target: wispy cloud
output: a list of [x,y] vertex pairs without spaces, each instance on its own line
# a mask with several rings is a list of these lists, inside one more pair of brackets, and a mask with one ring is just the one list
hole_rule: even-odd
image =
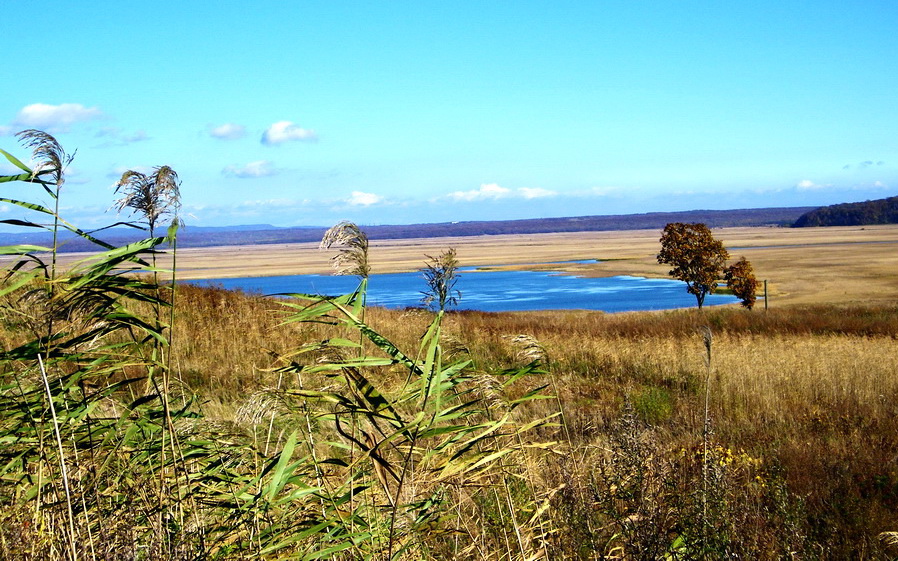
[[350,196],[346,201],[349,205],[356,206],[369,206],[383,202],[384,198],[376,194],[357,191],[353,191]]
[[17,167],[8,162],[5,158],[0,158],[0,175],[14,175],[23,172]]
[[274,167],[272,162],[267,160],[259,160],[247,164],[243,166],[239,166],[233,165],[225,167],[222,171],[223,175],[232,177],[243,178],[255,178],[272,176],[277,174],[278,170]]
[[150,174],[153,172],[153,168],[149,166],[134,166],[132,167],[118,166],[109,171],[106,175],[107,178],[115,180],[116,182],[120,179],[122,175],[128,171],[134,171],[145,174]]
[[527,187],[514,189],[503,187],[496,183],[483,184],[477,189],[462,191],[454,191],[444,197],[459,202],[469,202],[476,201],[497,200],[507,198],[514,198],[533,199],[557,196],[557,192],[548,189]]
[[85,185],[90,183],[92,178],[84,174],[80,169],[72,167],[66,168],[65,183],[68,185]]
[[285,198],[271,198],[239,201],[231,204],[189,204],[184,206],[183,211],[193,218],[194,222],[203,225],[244,224],[262,221],[273,224],[291,225],[297,222],[298,218],[309,212],[321,213],[321,206],[319,202],[315,202]]
[[505,188],[495,183],[489,184],[482,184],[479,189],[464,191],[455,191],[448,194],[447,198],[458,201],[494,200],[509,196],[511,193],[511,189]]
[[594,186],[584,193],[587,196],[611,196],[632,195],[634,189],[617,186]]
[[886,162],[879,160],[880,161],[866,160],[853,165],[851,164],[845,164],[842,169],[846,170],[854,168],[863,169],[868,168],[874,166],[883,166]]
[[818,184],[809,179],[805,179],[798,182],[795,186],[798,190],[806,191],[813,190],[817,190],[822,189],[827,186],[825,185]]
[[107,140],[98,147],[103,148],[114,146],[126,146],[138,142],[149,140],[150,138],[145,131],[139,130],[132,133],[124,133],[121,129],[113,127],[104,127],[94,134],[98,138],[103,138]]
[[98,119],[104,115],[97,107],[86,107],[82,104],[72,103],[66,103],[58,105],[52,105],[40,103],[36,103],[23,107],[11,124],[14,127],[36,128],[50,132],[66,132],[72,124]]
[[266,208],[291,207],[300,203],[292,199],[284,198],[273,198],[275,199],[253,200],[249,200],[243,201],[235,205],[235,208]]
[[244,137],[246,133],[245,126],[233,123],[226,123],[218,126],[211,127],[207,130],[212,137],[224,140],[235,140]]
[[523,198],[528,199],[532,199],[550,197],[556,196],[557,192],[541,188],[525,188],[527,187],[516,190]]
[[287,210],[305,205],[313,204],[310,201],[285,198],[273,198],[269,199],[259,199],[245,200],[227,204],[211,204],[195,203],[183,205],[184,210],[195,213],[206,212],[226,213],[236,210],[250,210],[271,211],[287,209]]
[[318,137],[315,131],[303,128],[290,121],[279,121],[271,125],[263,134],[261,141],[263,145],[276,145],[291,141],[316,141]]
[[131,143],[144,141],[151,139],[144,130],[139,130],[129,135],[124,135],[121,140],[126,143]]

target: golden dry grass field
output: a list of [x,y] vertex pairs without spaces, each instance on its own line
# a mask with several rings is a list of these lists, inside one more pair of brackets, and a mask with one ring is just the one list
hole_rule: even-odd
[[[768,279],[771,304],[828,304],[893,303],[898,296],[898,225],[882,226],[810,228],[733,228],[715,229],[714,234],[729,250],[733,259],[744,256],[752,262],[758,279]],[[436,255],[446,248],[456,248],[461,266],[490,266],[519,267],[542,263],[597,259],[600,263],[563,265],[563,270],[586,276],[634,275],[664,278],[668,267],[657,264],[655,256],[659,250],[660,230],[622,231],[512,235],[371,241],[370,256],[373,273],[413,271],[422,267],[426,255]],[[326,273],[330,270],[329,258],[334,251],[319,251],[316,243],[181,249],[178,255],[179,276],[186,279]]]
[[[452,541],[431,530],[404,533],[433,548],[432,559],[664,559],[679,542],[683,559],[896,559],[898,551],[881,533],[898,531],[898,376],[897,226],[816,229],[740,228],[713,230],[735,259],[743,255],[753,262],[758,278],[770,280],[771,308],[767,313],[731,307],[609,314],[580,310],[502,313],[450,312],[440,322],[440,362],[466,365],[465,392],[490,405],[478,423],[500,410],[520,428],[549,417],[558,421],[533,431],[517,454],[496,467],[494,482],[471,494],[453,481],[443,489],[449,508],[439,527],[452,529]],[[322,455],[336,435],[326,423],[311,425],[306,403],[291,398],[356,387],[333,377],[337,369],[314,370],[324,362],[348,361],[378,388],[377,395],[395,395],[410,379],[375,341],[386,341],[414,357],[435,316],[424,309],[365,309],[365,323],[378,333],[358,349],[367,356],[349,359],[357,334],[349,325],[325,321],[286,323],[284,302],[245,293],[178,284],[176,306],[161,311],[169,321],[170,399],[184,408],[160,444],[109,448],[115,463],[93,490],[84,483],[83,504],[100,496],[93,511],[109,552],[138,543],[130,532],[137,527],[151,536],[165,536],[160,504],[172,497],[200,497],[191,516],[224,535],[220,559],[239,559],[258,546],[255,535],[234,546],[234,534],[262,527],[273,544],[293,543],[299,512],[320,512],[318,501],[286,500],[275,507],[262,502],[255,523],[232,517],[257,507],[212,509],[202,493],[218,484],[230,498],[234,490],[276,477],[292,456],[291,432]],[[413,271],[448,247],[455,247],[463,266],[534,268],[536,264],[590,259],[600,262],[548,265],[574,274],[667,276],[667,267],[657,264],[660,230],[374,241],[369,252],[374,272]],[[179,279],[328,272],[334,250],[319,251],[316,243],[179,250]],[[45,387],[21,392],[19,382],[40,383],[18,350],[49,317],[31,300],[8,298],[0,348],[16,350],[7,360],[9,401],[1,420],[23,418],[21,425],[0,426],[8,434],[28,434],[40,413]],[[63,502],[59,490],[42,532],[27,532],[36,516],[28,502],[0,510],[0,558],[23,558],[21,551],[37,551],[65,535]],[[103,415],[140,403],[144,358],[123,363],[116,375],[138,381],[116,394],[93,392],[95,381],[108,379],[108,358],[83,355],[97,366],[85,385]],[[203,486],[182,486],[133,450],[165,450],[166,439],[197,448],[183,454],[190,477],[208,477]],[[153,410],[104,426],[130,434],[164,434]],[[80,416],[81,386],[57,384],[69,410]],[[506,385],[507,376],[532,360],[534,348],[540,352],[540,370]],[[321,471],[297,460],[296,481],[312,481]],[[366,485],[387,489],[377,468],[365,468]],[[457,555],[454,536],[463,536],[479,554]],[[61,425],[95,432],[92,415]],[[140,299],[132,306],[143,319],[161,316]],[[542,384],[552,399],[517,401]],[[185,549],[199,543],[186,523],[179,536]],[[264,493],[245,494],[262,500],[278,498],[276,486],[266,483]],[[83,460],[80,475],[92,468],[89,456],[78,450],[68,457]],[[39,442],[52,442],[51,423],[44,422]],[[313,547],[327,548],[327,536],[310,538]],[[161,547],[153,559],[179,559]],[[34,411],[22,407],[22,394],[34,399]],[[223,477],[217,470],[226,461],[235,468]],[[701,535],[703,549],[682,540]],[[150,356],[149,338],[135,351]],[[418,400],[390,397],[393,402],[418,405]],[[326,467],[350,465],[337,456]],[[63,327],[98,324],[68,321]],[[6,476],[6,489],[20,481]],[[365,504],[389,505],[387,498]]]

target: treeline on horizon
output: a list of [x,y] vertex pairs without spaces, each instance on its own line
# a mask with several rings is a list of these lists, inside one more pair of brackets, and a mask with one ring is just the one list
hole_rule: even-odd
[[898,223],[898,196],[883,199],[871,200],[861,202],[837,204],[814,209],[801,216],[792,226],[797,227],[842,226],[855,226]]
[[[787,207],[777,208],[722,210],[701,210],[620,215],[608,215],[492,221],[471,221],[444,223],[397,225],[377,225],[365,226],[365,231],[371,240],[496,235],[655,229],[661,229],[671,222],[701,222],[712,228],[767,226],[788,227],[815,207]],[[215,228],[201,227],[191,228],[189,222],[179,234],[178,243],[180,247],[199,247],[319,242],[326,229],[322,227],[300,227],[278,228],[268,225]],[[142,232],[134,230],[109,230],[101,237],[112,244],[127,243],[141,238]],[[0,234],[0,243],[41,243],[47,237],[41,234]],[[66,252],[88,251],[88,242],[80,238],[73,238],[65,241],[60,250]]]

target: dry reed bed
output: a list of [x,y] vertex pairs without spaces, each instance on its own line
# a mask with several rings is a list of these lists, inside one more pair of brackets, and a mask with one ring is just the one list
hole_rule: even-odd
[[[578,312],[503,314],[460,313],[453,317],[456,337],[464,338],[478,365],[506,364],[517,359],[509,335],[524,333],[535,336],[546,348],[567,424],[579,454],[589,458],[587,472],[608,459],[601,451],[608,448],[608,435],[629,403],[643,419],[653,424],[652,437],[663,451],[694,447],[703,430],[702,398],[706,371],[705,348],[698,327],[708,324],[712,329],[711,421],[714,438],[724,450],[740,450],[774,471],[781,470],[792,495],[808,506],[809,539],[825,541],[828,552],[853,552],[864,547],[875,549],[875,535],[894,526],[894,510],[898,505],[898,377],[898,322],[895,308],[818,307],[775,310],[765,313],[722,309],[700,314],[689,311],[612,315]],[[548,472],[561,473],[574,468],[555,465]],[[555,404],[543,401],[544,410],[532,414],[546,414]],[[549,475],[546,489],[560,484]],[[838,528],[840,536],[825,535]],[[397,333],[407,330],[406,321]],[[563,439],[562,431],[551,436]]]
[[[704,375],[704,348],[698,330],[699,324],[711,325],[713,335],[712,384],[714,415],[719,423],[784,425],[806,417],[833,415],[837,411],[858,411],[871,418],[887,418],[896,412],[898,356],[898,322],[894,310],[870,308],[811,308],[749,313],[733,310],[714,310],[704,314],[681,312],[609,315],[583,312],[547,312],[512,314],[455,313],[446,318],[447,351],[468,352],[480,369],[521,362],[511,338],[521,333],[535,337],[547,351],[553,373],[559,378],[559,396],[566,402],[588,405],[610,416],[619,408],[621,395],[652,385],[672,390],[684,399],[696,396]],[[185,380],[208,398],[229,401],[274,381],[269,369],[275,364],[268,351],[282,352],[305,340],[328,336],[326,327],[279,326],[280,308],[276,302],[222,290],[181,287],[178,320],[180,337],[175,340],[174,361]],[[404,348],[414,348],[429,315],[419,310],[394,311],[371,308],[368,321]]]
[[[709,326],[713,334],[710,412],[715,447],[737,458],[749,458],[759,476],[781,478],[792,498],[787,509],[798,512],[804,538],[826,546],[821,558],[837,559],[860,547],[875,553],[877,533],[894,529],[894,509],[898,507],[898,377],[898,310],[892,307],[843,307],[819,306],[748,312],[732,308],[610,315],[581,311],[496,314],[463,311],[446,316],[443,349],[451,356],[471,358],[477,370],[487,373],[526,361],[512,338],[523,333],[537,339],[547,353],[551,387],[560,400],[544,400],[518,410],[520,422],[557,411],[560,405],[567,426],[540,433],[540,437],[574,445],[565,455],[534,458],[526,468],[531,487],[559,502],[547,515],[552,526],[587,544],[602,532],[582,536],[577,529],[599,506],[593,497],[597,469],[609,460],[611,437],[629,407],[644,425],[639,438],[651,443],[653,463],[679,450],[693,450],[701,442],[706,361],[700,327]],[[280,325],[282,307],[275,301],[220,289],[179,288],[174,363],[183,380],[202,396],[202,406],[211,421],[243,426],[236,413],[255,391],[278,384],[272,352],[285,352],[303,343],[336,336],[333,326]],[[421,310],[388,310],[369,308],[367,321],[403,349],[415,349],[431,315]],[[766,507],[758,502],[753,520],[758,537],[785,530],[763,527]],[[474,507],[471,499],[460,498],[459,513]],[[747,495],[737,500],[752,504],[762,499]]]

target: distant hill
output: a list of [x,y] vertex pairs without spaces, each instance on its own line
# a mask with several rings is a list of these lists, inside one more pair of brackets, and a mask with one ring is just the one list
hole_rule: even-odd
[[[789,226],[814,207],[793,207],[731,210],[697,210],[681,212],[664,212],[624,215],[610,215],[495,221],[475,221],[425,224],[361,226],[371,240],[489,235],[600,231],[643,229],[662,229],[668,222],[702,222],[712,227],[761,226]],[[318,242],[327,228],[321,227],[302,227],[278,228],[267,225],[227,227],[185,227],[179,234],[178,247],[197,247]],[[116,228],[96,233],[102,239],[116,246],[145,237],[145,232],[128,228]],[[0,245],[28,243],[33,244],[49,244],[47,234],[0,234]],[[95,249],[82,239],[68,237],[61,251],[82,251]]]
[[850,226],[898,223],[898,196],[863,202],[836,204],[815,209],[804,214],[796,220],[794,227],[832,226]]

